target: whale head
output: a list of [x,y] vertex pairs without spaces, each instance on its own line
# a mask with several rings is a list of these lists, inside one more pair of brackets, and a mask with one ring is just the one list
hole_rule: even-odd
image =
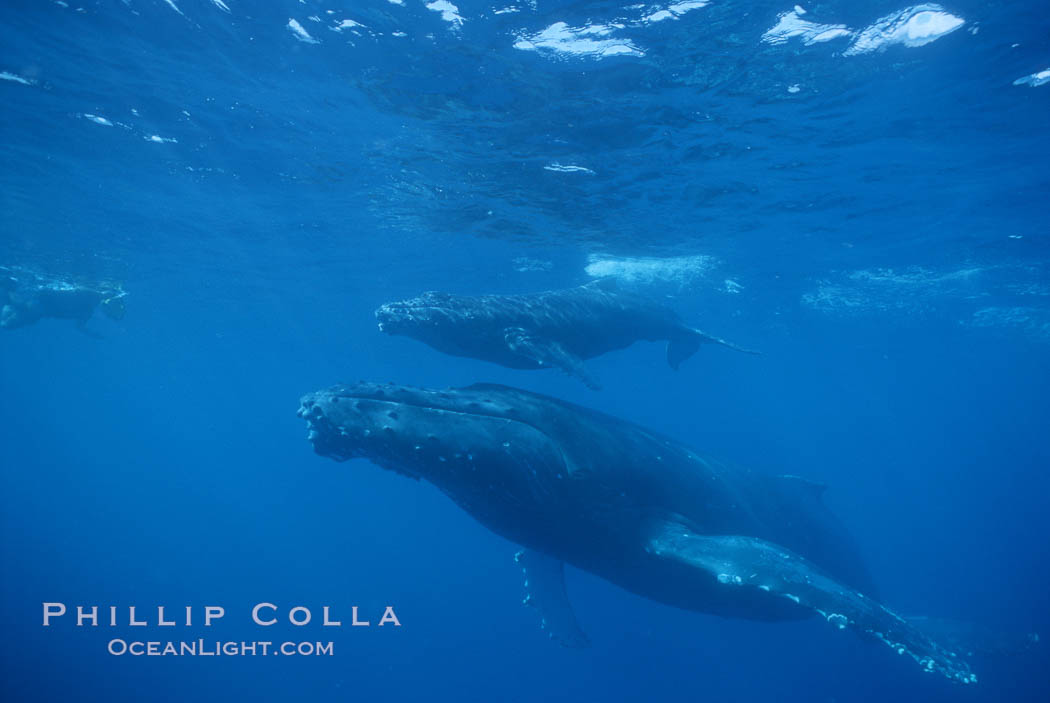
[[[519,405],[506,389],[479,386],[461,389],[429,390],[397,385],[362,383],[337,386],[303,396],[298,415],[308,423],[308,436],[317,454],[340,461],[366,457],[378,466],[415,479],[427,479],[453,497],[491,491],[518,502],[535,493],[528,485],[536,481],[559,480],[567,476],[566,459],[558,440],[525,418],[529,412],[527,404]],[[502,502],[499,495],[490,498],[493,506]]]
[[404,335],[426,340],[433,335],[439,334],[441,329],[462,319],[461,307],[456,296],[437,292],[427,292],[418,297],[384,304],[374,311],[380,331],[394,335]]

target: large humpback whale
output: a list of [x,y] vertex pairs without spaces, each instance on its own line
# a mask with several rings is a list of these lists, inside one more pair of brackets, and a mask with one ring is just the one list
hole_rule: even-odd
[[525,547],[517,559],[526,572],[528,601],[538,608],[551,635],[570,647],[587,643],[564,592],[563,562],[584,569],[641,596],[681,608],[725,616],[774,621],[819,616],[838,629],[851,629],[915,659],[923,668],[962,682],[976,681],[965,662],[875,600],[856,550],[820,499],[821,486],[796,477],[763,475],[709,459],[673,440],[616,418],[548,397],[502,386],[480,385],[442,391],[363,383],[332,388],[303,396],[299,415],[307,421],[315,452],[338,461],[364,456],[383,468],[432,483],[490,530]]
[[695,353],[702,343],[712,343],[749,353],[755,353],[685,325],[672,310],[648,299],[622,291],[613,280],[599,280],[577,288],[526,295],[508,295],[461,296],[430,291],[417,298],[382,305],[375,312],[381,331],[415,338],[445,353],[485,360],[516,369],[559,368],[595,389],[600,386],[584,368],[583,361],[630,345],[639,340],[668,342],[667,361],[674,369]]

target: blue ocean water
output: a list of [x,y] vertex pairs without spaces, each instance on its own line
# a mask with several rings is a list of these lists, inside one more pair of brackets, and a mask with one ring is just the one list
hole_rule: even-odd
[[[892,652],[816,621],[772,625],[682,612],[628,594],[583,571],[567,572],[567,591],[593,646],[569,652],[548,641],[523,599],[514,546],[484,529],[434,489],[357,460],[338,464],[314,455],[296,412],[301,394],[358,377],[443,388],[487,380],[547,393],[649,426],[733,463],[829,483],[826,501],[856,536],[886,604],[901,613],[958,619],[1010,634],[1048,631],[1050,411],[1050,248],[1047,243],[1050,16],[1044,3],[758,2],[687,0],[679,3],[241,0],[8,1],[0,11],[0,266],[72,280],[119,281],[128,294],[124,320],[94,315],[87,334],[65,319],[0,332],[2,524],[0,695],[5,700],[484,700],[962,701],[1047,700],[1048,648],[975,656],[976,686],[955,686]],[[605,386],[599,393],[553,371],[524,372],[441,354],[415,341],[379,334],[372,313],[378,304],[432,290],[510,294],[568,287],[606,276],[663,301],[703,329],[764,352],[756,358],[707,347],[674,373],[659,346],[645,342],[587,363]],[[144,637],[159,639],[333,641],[333,657],[134,657],[107,654],[110,639]],[[75,627],[70,614],[43,628],[43,602],[102,607],[102,626]],[[127,627],[126,607],[154,615],[193,607],[193,627]],[[280,605],[281,624],[255,627],[249,611],[262,601]],[[312,609],[314,622],[297,628],[283,620],[294,605]],[[205,605],[225,606],[227,615],[209,629],[200,624]],[[375,626],[386,605],[395,606],[401,628]],[[374,627],[347,627],[355,604]],[[109,605],[121,607],[122,626],[105,626]],[[323,605],[344,627],[318,626]]]

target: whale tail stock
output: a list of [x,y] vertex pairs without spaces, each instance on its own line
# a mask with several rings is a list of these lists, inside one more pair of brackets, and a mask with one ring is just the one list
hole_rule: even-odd
[[745,348],[723,339],[706,334],[700,330],[689,328],[682,328],[681,333],[669,340],[667,350],[667,360],[672,369],[677,371],[681,363],[695,354],[702,344],[707,343],[720,345],[744,353],[756,355],[761,354],[761,352]]

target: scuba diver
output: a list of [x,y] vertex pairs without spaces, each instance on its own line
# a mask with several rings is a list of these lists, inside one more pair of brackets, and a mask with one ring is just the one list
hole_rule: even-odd
[[85,327],[87,321],[98,307],[107,317],[116,320],[122,319],[125,312],[124,298],[127,293],[118,285],[99,284],[95,286],[44,277],[10,269],[0,268],[0,328],[11,329],[27,326],[45,317],[76,320],[80,329],[86,333],[91,334]]

